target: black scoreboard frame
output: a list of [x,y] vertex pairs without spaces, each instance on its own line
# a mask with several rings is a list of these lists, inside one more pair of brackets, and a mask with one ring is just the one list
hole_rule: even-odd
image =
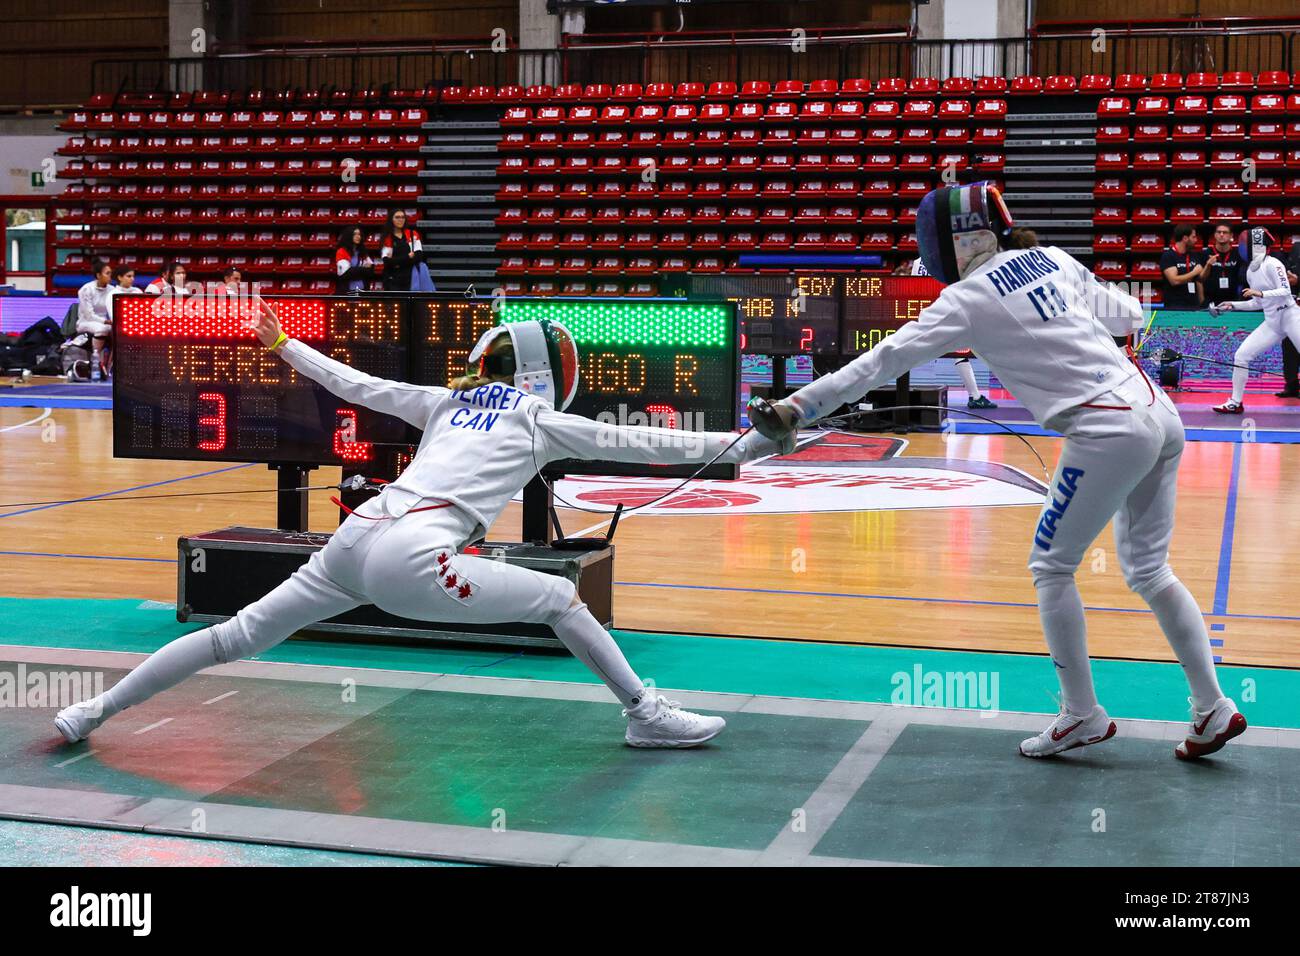
[[[750,306],[746,303],[769,304],[772,310],[796,300],[798,290],[804,293],[803,309],[817,322],[834,329],[834,341],[818,343],[815,336],[811,348],[791,348],[791,327],[799,325],[798,313],[790,315],[772,317],[772,325],[785,327],[771,330],[772,340],[749,335],[741,350],[742,354],[785,356],[803,355],[856,357],[919,315],[922,308],[939,297],[943,286],[931,277],[795,270],[778,274],[741,275],[724,273],[684,274],[676,284],[687,297],[710,299],[723,298],[735,302],[743,331],[755,320],[745,314],[748,308],[768,308],[764,305]],[[892,319],[871,321],[865,314],[864,302],[894,303]],[[879,333],[880,339],[862,348],[851,342],[854,332]],[[903,314],[899,315],[899,303],[907,303]]]
[[[418,428],[369,410],[357,409],[356,424],[382,420],[388,430],[375,437],[372,445],[393,448],[392,454],[376,455],[374,465],[315,455],[288,456],[223,453],[201,454],[194,445],[178,449],[176,454],[145,453],[127,446],[123,433],[129,408],[140,399],[129,400],[124,391],[132,386],[117,373],[113,377],[113,457],[170,460],[258,463],[277,469],[306,469],[329,465],[372,474],[376,477],[391,477],[402,467],[401,456],[420,442]],[[423,382],[422,366],[429,352],[416,334],[424,317],[421,307],[430,302],[447,303],[469,302],[478,308],[494,305],[494,296],[468,297],[458,293],[367,293],[361,296],[264,296],[271,303],[396,302],[400,305],[402,326],[399,347],[404,349],[402,381],[439,386],[445,383]],[[723,301],[635,298],[605,300],[562,297],[511,297],[509,305],[581,303],[622,303],[633,308],[657,303],[678,306],[712,305],[730,310],[728,340],[722,347],[730,353],[726,366],[728,403],[724,421],[720,402],[710,401],[705,408],[688,410],[713,417],[706,430],[727,431],[739,428],[740,369],[739,328],[734,303]],[[652,478],[681,478],[695,474],[702,464],[662,466],[623,462],[562,460],[547,464],[542,472],[550,479],[570,475],[606,475]],[[738,465],[712,464],[698,475],[710,479],[734,479],[738,474]],[[115,296],[113,302],[115,327],[118,322],[118,307],[123,301],[144,296]],[[573,411],[577,412],[585,393],[580,379],[580,392]],[[128,341],[119,341],[119,359],[130,346]],[[474,324],[472,340],[482,331]],[[467,335],[466,353],[473,342]],[[329,392],[316,385],[317,394]],[[240,302],[247,308],[247,297]]]

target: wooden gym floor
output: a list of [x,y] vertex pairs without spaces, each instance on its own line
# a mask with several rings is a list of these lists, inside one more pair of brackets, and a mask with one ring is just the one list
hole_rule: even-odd
[[[631,514],[617,534],[615,621],[620,629],[1037,654],[1045,653],[1026,561],[1037,505],[985,506],[960,501],[954,506],[771,514]],[[1300,526],[1300,445],[1203,442],[1189,443],[1183,462],[1171,562],[1205,611],[1222,663],[1300,667],[1300,602],[1289,588],[1291,530]],[[40,508],[0,508],[0,595],[18,597],[109,597],[175,601],[176,537],[235,524],[272,525],[273,495],[250,494],[133,502],[82,503]],[[0,436],[5,502],[76,498],[114,493],[149,494],[271,488],[274,478],[264,466],[113,459],[109,411],[0,407]],[[1124,585],[1108,530],[1079,574],[1094,657],[1172,660],[1150,614]],[[960,471],[965,462],[1001,462],[1041,481],[1042,469],[1024,443],[1011,435],[913,434],[901,456],[946,459]],[[338,519],[325,491],[312,494],[312,529],[331,529]],[[489,539],[510,540],[518,536],[518,507],[511,505]],[[568,531],[602,526],[598,517],[564,510],[560,513]],[[1059,439],[1033,436],[1027,439],[1051,467],[1059,448]],[[336,468],[311,473],[313,485],[337,479]]]

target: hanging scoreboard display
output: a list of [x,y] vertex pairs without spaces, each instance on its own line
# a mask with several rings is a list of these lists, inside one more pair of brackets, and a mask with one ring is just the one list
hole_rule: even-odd
[[[113,441],[115,457],[311,464],[363,463],[375,457],[375,443],[406,443],[410,438],[408,426],[399,420],[342,401],[304,377],[261,346],[248,326],[255,307],[247,297],[189,297],[137,295],[114,297]],[[404,380],[409,363],[407,326],[401,300],[378,299],[268,298],[287,333],[323,353],[373,376]]]
[[[563,322],[577,341],[582,357],[580,388],[569,412],[619,424],[655,424],[681,429],[727,431],[738,425],[739,355],[735,307],[731,303],[571,299],[473,299],[449,296],[376,296],[340,298],[268,297],[288,334],[368,375],[440,387],[465,371],[468,354],[483,331],[497,323],[549,318]],[[220,297],[184,299],[141,295],[115,297],[114,454],[121,457],[365,466],[383,448],[412,446],[419,436],[403,422],[341,401],[261,347],[248,327],[253,308],[252,300]],[[634,465],[565,462],[561,469],[571,473],[672,475],[692,472]]]

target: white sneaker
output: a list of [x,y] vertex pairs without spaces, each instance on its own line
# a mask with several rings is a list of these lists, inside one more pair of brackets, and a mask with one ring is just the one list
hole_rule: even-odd
[[101,703],[97,698],[74,704],[60,711],[54,720],[56,727],[68,743],[74,743],[86,739],[89,735],[103,720]]
[[1247,730],[1247,722],[1244,716],[1238,712],[1234,702],[1229,698],[1222,696],[1209,711],[1198,713],[1194,710],[1188,734],[1184,741],[1176,746],[1175,755],[1178,759],[1192,760],[1217,752],[1231,739]]
[[1072,749],[1102,742],[1115,736],[1116,726],[1100,705],[1096,705],[1089,714],[1081,716],[1062,711],[1046,730],[1034,737],[1028,738],[1019,745],[1021,755],[1029,757],[1046,757]]
[[635,717],[627,710],[622,711],[629,721],[625,739],[629,746],[646,748],[687,748],[696,746],[716,737],[726,726],[725,720],[721,717],[700,715],[681,709],[679,704],[668,700],[662,696],[656,696],[652,699],[656,707],[651,716],[643,719]]

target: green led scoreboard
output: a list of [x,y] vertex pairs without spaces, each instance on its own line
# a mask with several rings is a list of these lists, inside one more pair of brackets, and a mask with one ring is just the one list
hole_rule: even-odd
[[[573,334],[582,355],[580,388],[569,412],[611,422],[726,431],[738,427],[739,345],[734,303],[631,300],[477,298],[378,294],[359,297],[268,297],[288,334],[368,375],[425,385],[444,385],[465,371],[467,356],[482,333],[493,324],[545,318],[561,321]],[[414,447],[419,434],[399,420],[341,401],[261,347],[248,326],[255,307],[250,299],[215,297],[174,298],[141,295],[115,297],[114,455],[121,457],[254,462],[300,465],[340,464],[363,470],[387,449]],[[693,471],[621,464],[565,462],[556,469],[571,473],[668,475]]]

